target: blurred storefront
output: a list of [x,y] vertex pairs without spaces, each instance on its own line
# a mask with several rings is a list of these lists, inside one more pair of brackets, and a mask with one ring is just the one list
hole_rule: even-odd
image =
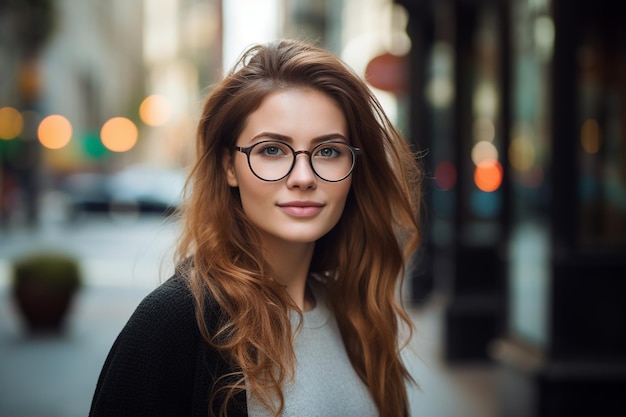
[[450,363],[493,362],[500,368],[503,416],[550,416],[607,415],[618,408],[622,389],[626,386],[626,307],[621,299],[626,293],[626,62],[626,29],[622,22],[626,7],[623,2],[578,0],[452,0],[422,1],[398,0],[410,12],[409,31],[413,44],[411,55],[411,139],[429,152],[424,161],[433,179],[427,192],[428,241],[420,275],[414,279],[432,283],[433,289],[447,298],[443,334],[443,354]]

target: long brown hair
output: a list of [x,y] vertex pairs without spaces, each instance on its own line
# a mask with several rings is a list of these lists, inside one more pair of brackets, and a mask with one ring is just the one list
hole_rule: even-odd
[[[411,323],[398,294],[403,279],[405,262],[418,245],[419,229],[420,172],[413,152],[385,115],[379,103],[361,79],[334,55],[305,42],[283,40],[250,48],[234,68],[212,91],[206,99],[197,134],[197,158],[190,174],[183,213],[184,225],[177,254],[180,261],[190,256],[194,266],[188,278],[196,302],[199,327],[206,341],[232,361],[238,371],[219,386],[228,399],[247,387],[268,406],[275,397],[279,402],[278,416],[283,407],[282,385],[293,374],[294,358],[289,310],[296,308],[282,287],[272,280],[272,270],[265,260],[257,231],[244,215],[237,189],[228,187],[222,163],[223,153],[231,150],[249,114],[259,107],[265,97],[276,90],[295,87],[314,88],[336,101],[346,116],[350,143],[362,150],[352,175],[352,185],[343,214],[335,228],[316,243],[310,270],[330,276],[327,282],[330,304],[336,316],[345,346],[354,369],[367,386],[382,416],[400,416],[409,414],[405,382],[411,379],[400,357],[399,329],[404,322],[410,333]],[[223,313],[217,328],[211,331],[205,319],[207,297],[214,299]]]

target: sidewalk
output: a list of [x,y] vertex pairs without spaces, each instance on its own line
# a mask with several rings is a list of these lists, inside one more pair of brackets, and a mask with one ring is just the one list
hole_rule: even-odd
[[88,287],[83,289],[73,308],[65,334],[61,336],[42,336],[32,337],[25,333],[18,318],[15,314],[8,292],[3,289],[0,295],[0,415],[8,417],[75,417],[87,415],[93,390],[104,359],[115,337],[134,308],[146,292],[144,288],[100,287]]

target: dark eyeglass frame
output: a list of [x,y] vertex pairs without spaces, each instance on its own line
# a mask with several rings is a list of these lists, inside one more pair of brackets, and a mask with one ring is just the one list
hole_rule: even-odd
[[[349,177],[352,173],[356,164],[357,156],[361,154],[361,149],[350,145],[341,141],[328,141],[322,142],[313,147],[311,151],[305,150],[296,151],[292,146],[285,142],[278,140],[264,140],[247,147],[233,146],[234,150],[244,153],[247,157],[248,166],[253,174],[262,181],[271,182],[277,182],[289,176],[295,166],[298,154],[307,154],[309,165],[313,173],[319,178],[324,181],[333,183],[342,181]],[[258,175],[252,167],[250,156],[252,150],[258,146],[267,143],[280,143],[290,149],[293,155],[292,163],[286,174],[278,179],[269,180]],[[319,148],[330,144],[338,144],[347,147],[352,153],[352,164],[350,169],[344,177],[336,180],[329,180],[321,176],[314,168],[312,158],[315,151]]]

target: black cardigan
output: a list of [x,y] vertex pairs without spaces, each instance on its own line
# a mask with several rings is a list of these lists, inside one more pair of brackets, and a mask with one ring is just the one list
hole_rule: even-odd
[[[90,411],[89,417],[121,417],[126,416],[139,417],[143,416],[158,417],[182,416],[209,417],[209,399],[214,382],[218,377],[234,371],[220,353],[210,347],[201,337],[196,320],[194,299],[182,278],[174,276],[153,291],[142,301],[118,336],[109,353],[98,380]],[[229,416],[247,416],[245,391],[240,391],[229,404]],[[214,302],[210,301],[207,311],[207,322],[211,327],[216,325],[219,314]],[[218,415],[220,401],[216,401],[213,407],[214,414]]]

